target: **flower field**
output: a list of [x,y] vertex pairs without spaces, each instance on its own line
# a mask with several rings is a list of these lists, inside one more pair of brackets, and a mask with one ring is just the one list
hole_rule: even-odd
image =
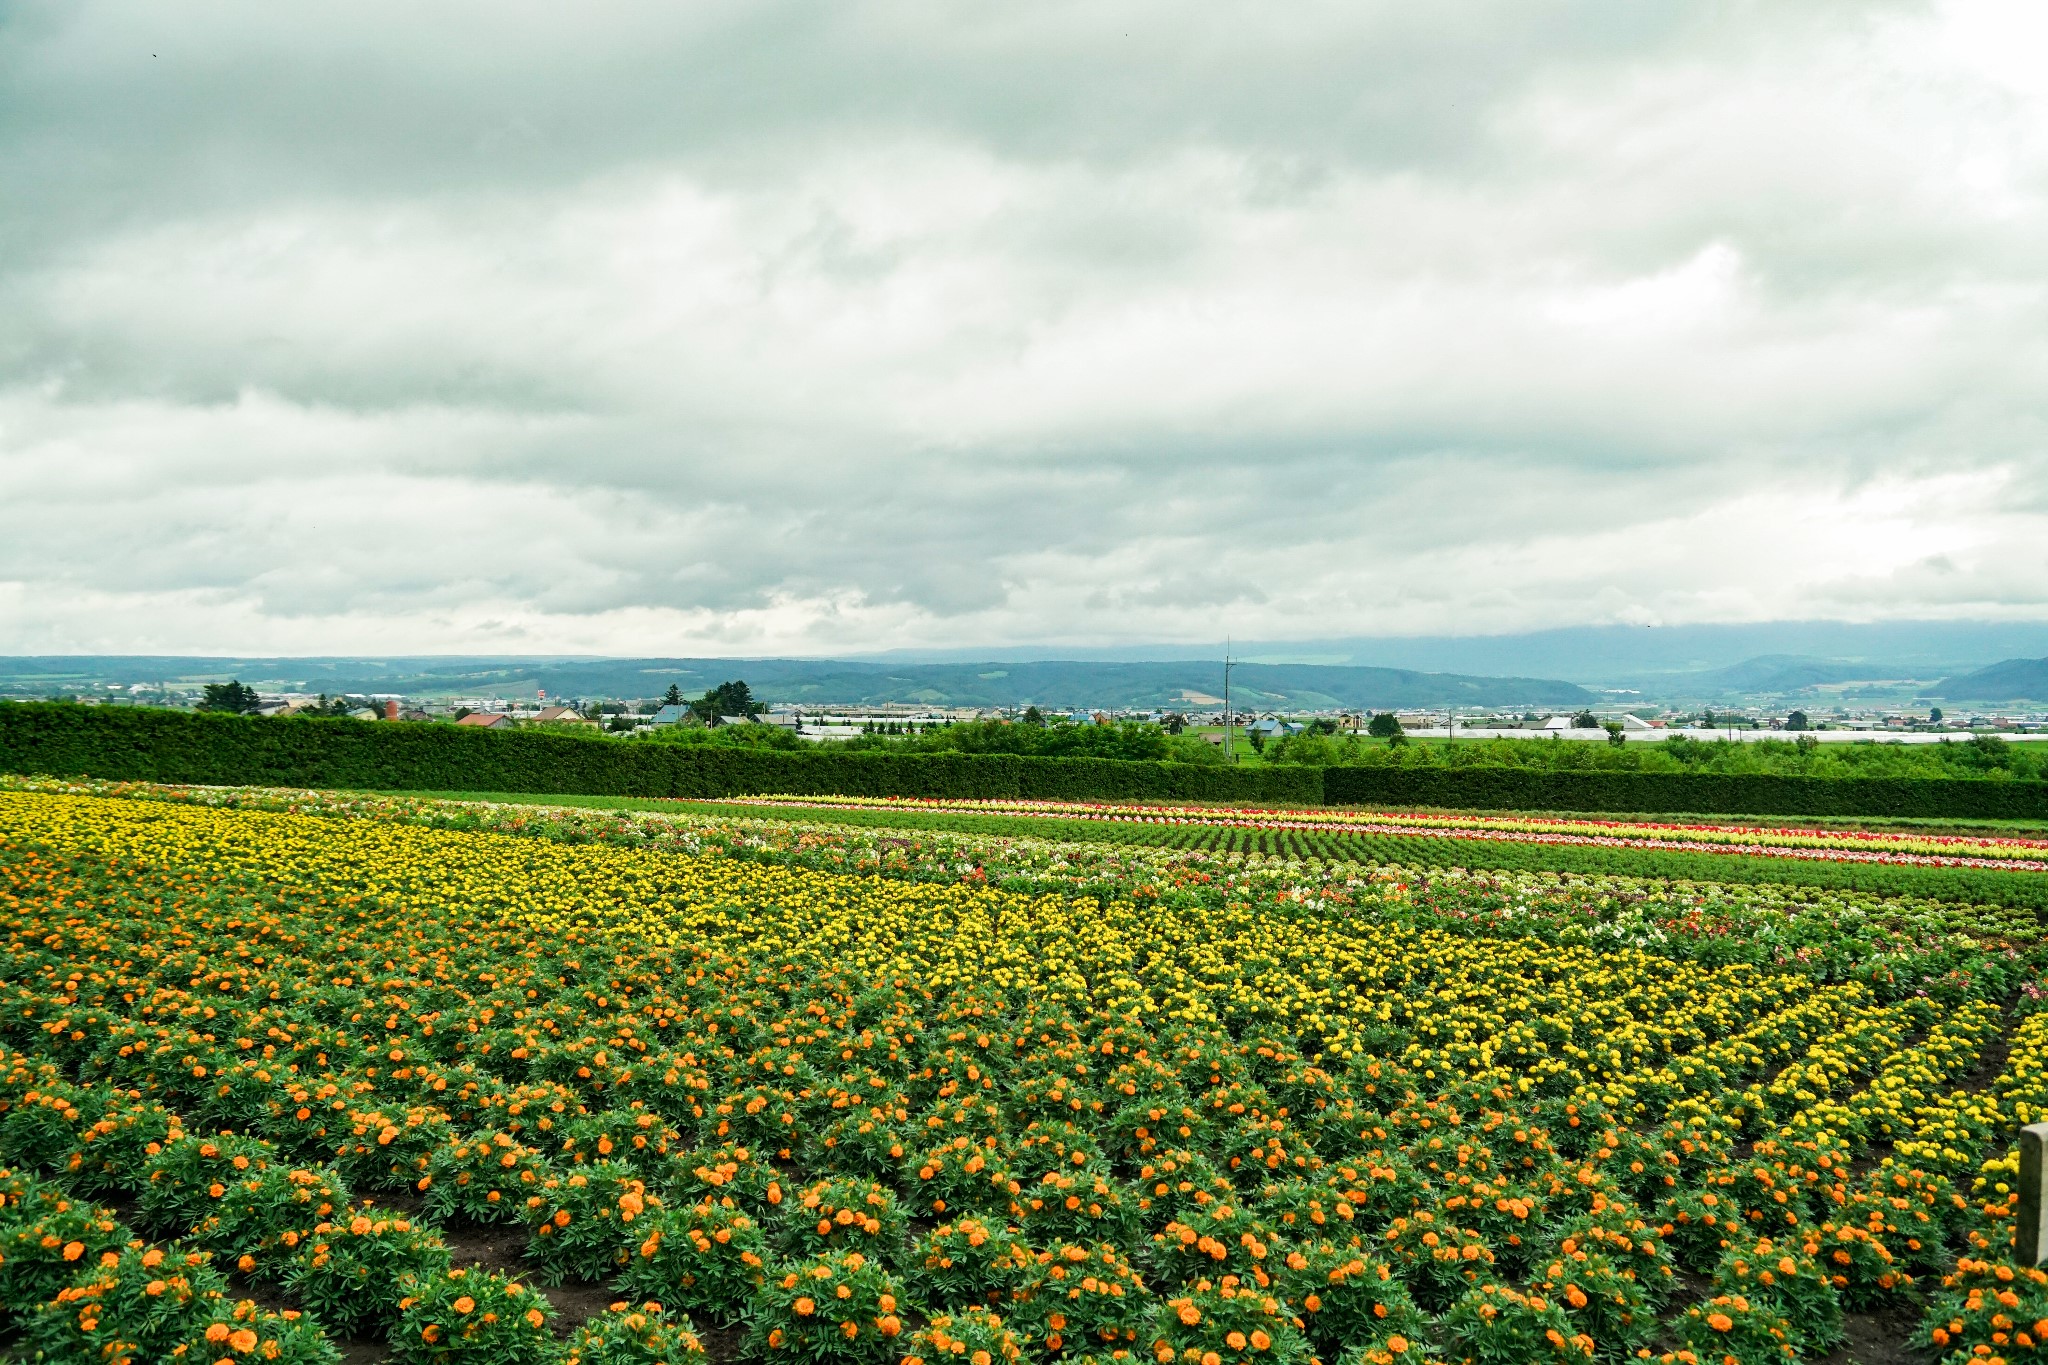
[[[18,1355],[56,1360],[336,1361],[342,1346],[415,1362],[896,1361],[1471,1362],[1818,1359],[1858,1331],[1911,1336],[1932,1360],[2039,1359],[2048,1330],[2048,1276],[2012,1264],[2014,1129],[2048,1114],[2048,1014],[2036,1012],[2048,959],[2034,910],[1813,889],[1462,871],[1363,860],[834,826],[822,823],[262,792],[11,782],[0,793],[0,1308]],[[514,1264],[478,1264],[462,1250],[485,1237],[521,1248]]]
[[2048,870],[2048,839],[2020,837],[1934,836],[1855,830],[1399,812],[1364,813],[1313,808],[1291,809],[1190,807],[1042,801],[954,800],[911,798],[779,796],[732,798],[728,804],[818,810],[888,810],[983,813],[1053,819],[1224,829],[1281,830],[1370,835],[1435,835],[1451,838],[1594,845],[1941,866],[1998,867],[2036,872]]

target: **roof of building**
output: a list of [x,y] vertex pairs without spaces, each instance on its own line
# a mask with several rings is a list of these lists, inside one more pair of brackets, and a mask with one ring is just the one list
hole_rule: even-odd
[[690,714],[690,707],[682,704],[671,704],[660,707],[650,719],[650,723],[657,725],[681,724]]
[[580,713],[569,707],[561,706],[552,706],[544,709],[538,713],[535,719],[542,722],[557,721],[581,722],[585,719]]
[[457,725],[484,728],[492,728],[509,727],[512,723],[510,717],[500,713],[474,712],[457,720]]

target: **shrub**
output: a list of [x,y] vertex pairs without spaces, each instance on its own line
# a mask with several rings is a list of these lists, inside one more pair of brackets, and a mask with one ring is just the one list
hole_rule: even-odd
[[561,1145],[552,1158],[557,1166],[580,1165],[604,1161],[626,1163],[645,1176],[661,1168],[659,1162],[675,1148],[679,1135],[657,1114],[642,1108],[606,1111],[570,1118],[555,1129]]
[[1161,1365],[1178,1362],[1184,1365],[1300,1365],[1310,1359],[1309,1346],[1291,1316],[1275,1295],[1240,1281],[1236,1275],[1225,1275],[1218,1281],[1200,1280],[1156,1306],[1152,1330],[1154,1359]]
[[83,1134],[96,1124],[109,1106],[106,1092],[58,1083],[31,1087],[0,1118],[0,1159],[15,1166],[53,1175],[67,1171],[79,1149]]
[[343,1335],[387,1334],[400,1315],[400,1283],[443,1275],[450,1269],[449,1251],[439,1234],[406,1218],[389,1216],[385,1211],[366,1207],[339,1221],[318,1223],[299,1244],[284,1271],[284,1285],[322,1324]]
[[1299,1312],[1310,1340],[1325,1359],[1335,1359],[1347,1346],[1396,1334],[1415,1339],[1427,1323],[1403,1283],[1385,1262],[1355,1247],[1322,1241],[1287,1251],[1275,1288]]
[[1010,1179],[1004,1154],[992,1140],[980,1142],[959,1134],[907,1162],[909,1198],[919,1211],[944,1216],[1008,1213]]
[[774,1213],[782,1204],[790,1191],[774,1166],[756,1155],[754,1150],[743,1144],[727,1144],[701,1152],[686,1152],[673,1155],[664,1166],[664,1193],[692,1200],[708,1198],[720,1200],[729,1198],[758,1218]]
[[1118,1248],[1106,1243],[1092,1245],[1062,1244],[1038,1252],[1014,1316],[1016,1324],[1048,1352],[1107,1354],[1142,1351],[1155,1303],[1140,1276]]
[[205,1252],[177,1254],[135,1243],[118,1253],[106,1253],[97,1265],[79,1275],[29,1320],[26,1345],[50,1361],[117,1360],[125,1356],[137,1362],[167,1360],[176,1347],[211,1322],[225,1297],[226,1283],[209,1265]]
[[1214,1201],[1232,1202],[1237,1198],[1233,1185],[1206,1156],[1177,1147],[1154,1151],[1141,1167],[1134,1188],[1143,1225],[1159,1234],[1168,1224],[1188,1222]]
[[481,1222],[510,1223],[519,1221],[527,1207],[526,1202],[554,1172],[540,1153],[502,1132],[493,1135],[456,1139],[436,1148],[428,1160],[427,1170],[416,1186],[426,1195],[425,1212],[437,1221],[457,1214]]
[[1865,1311],[1896,1300],[1910,1290],[1914,1279],[1898,1263],[1883,1240],[1866,1226],[1826,1221],[1810,1234],[1819,1244],[1817,1256],[1848,1309]]
[[907,1129],[865,1111],[842,1115],[823,1131],[818,1142],[830,1167],[842,1175],[892,1183],[900,1178],[911,1144]]
[[231,1186],[212,1212],[192,1228],[192,1241],[211,1250],[247,1275],[271,1275],[313,1227],[347,1208],[350,1195],[329,1170],[273,1166],[256,1176]]
[[185,1135],[180,1117],[155,1101],[129,1101],[111,1106],[95,1123],[83,1130],[65,1168],[69,1184],[81,1194],[134,1193],[144,1176],[149,1155]]
[[952,1311],[978,1305],[1003,1309],[1036,1277],[1039,1263],[1014,1232],[999,1223],[993,1224],[971,1217],[938,1226],[915,1243],[907,1260],[907,1283],[917,1301],[936,1311]]
[[883,1365],[900,1354],[896,1340],[902,1329],[899,1286],[877,1262],[857,1251],[836,1251],[808,1260],[784,1265],[780,1274],[766,1279],[755,1299],[749,1347],[758,1356],[773,1361],[836,1361],[856,1365]]
[[453,1269],[409,1278],[401,1282],[400,1319],[389,1344],[400,1359],[422,1365],[550,1365],[557,1345],[549,1327],[554,1311],[545,1296],[518,1282],[481,1269]]
[[2048,1271],[2005,1262],[1965,1257],[1959,1259],[1953,1272],[1942,1280],[1941,1292],[1933,1299],[1917,1341],[1941,1353],[1945,1365],[2002,1357],[2024,1360],[2048,1347]]
[[573,1168],[565,1174],[549,1176],[526,1200],[525,1215],[531,1235],[527,1256],[538,1266],[546,1284],[571,1278],[587,1280],[610,1279],[628,1262],[661,1205],[628,1166],[602,1159],[593,1165]]
[[1548,1256],[1570,1258],[1581,1252],[1605,1256],[1620,1272],[1632,1276],[1653,1304],[1660,1304],[1678,1283],[1671,1253],[1659,1231],[1634,1213],[1632,1209],[1609,1206],[1597,1212],[1566,1220],[1558,1229]]
[[1500,1283],[1487,1283],[1475,1286],[1457,1300],[1445,1314],[1439,1329],[1448,1360],[1483,1365],[1498,1361],[1581,1361],[1592,1354],[1593,1340],[1577,1332],[1561,1308],[1541,1294],[1522,1294]]
[[725,1325],[743,1317],[763,1281],[768,1248],[757,1222],[729,1197],[721,1201],[704,1200],[659,1208],[646,1219],[644,1240],[635,1248],[620,1280],[621,1290],[632,1297],[686,1310]]
[[232,1192],[237,1201],[248,1195],[247,1185],[258,1180],[271,1166],[275,1153],[270,1144],[255,1138],[230,1134],[211,1137],[187,1134],[170,1143],[146,1162],[139,1202],[140,1215],[145,1227],[161,1233],[182,1235],[227,1206]]
[[[338,1170],[351,1187],[360,1190],[393,1190],[414,1186],[421,1173],[427,1170],[434,1151],[457,1140],[457,1131],[444,1112],[416,1105],[403,1110],[350,1110],[330,1138]],[[310,1117],[314,1111],[303,1103],[300,1109]]]
[[1153,1238],[1153,1259],[1165,1281],[1180,1285],[1231,1274],[1246,1282],[1267,1283],[1271,1267],[1279,1265],[1274,1231],[1245,1208],[1240,1200],[1212,1202],[1191,1212],[1187,1222],[1173,1222]]
[[66,1196],[61,1189],[11,1172],[5,1177],[7,1205],[0,1212],[0,1304],[15,1312],[49,1301],[80,1269],[98,1264],[105,1253],[118,1253],[130,1236],[110,1210],[97,1208]]
[[292,1309],[275,1313],[261,1310],[249,1299],[230,1304],[215,1302],[211,1320],[197,1326],[175,1350],[183,1349],[183,1358],[191,1361],[259,1365],[340,1365],[341,1354],[315,1321]]
[[[1785,1317],[1771,1306],[1751,1301],[1746,1296],[1725,1294],[1689,1308],[1674,1325],[1674,1334],[1695,1361],[1733,1362],[1737,1365],[1779,1365],[1799,1358],[1795,1330]],[[1675,1365],[1683,1358],[1673,1352],[1659,1358],[1664,1365]]]
[[1408,1217],[1394,1219],[1386,1234],[1388,1262],[1404,1280],[1418,1305],[1426,1312],[1441,1312],[1479,1282],[1491,1278],[1494,1255],[1475,1231],[1459,1228],[1440,1220],[1427,1209]]
[[1002,1317],[979,1305],[956,1315],[938,1315],[911,1337],[901,1365],[1000,1365],[1017,1360],[1022,1352],[1016,1335],[1005,1323]]
[[1791,1326],[1794,1344],[1803,1352],[1823,1353],[1842,1339],[1842,1300],[1828,1272],[1815,1260],[1818,1242],[1765,1238],[1728,1251],[1714,1273],[1714,1288],[1722,1295],[1735,1295],[1776,1309]]
[[1313,803],[1321,799],[1320,771],[1312,768],[1243,768],[1167,762],[1003,754],[829,753],[741,747],[619,743],[536,732],[498,733],[439,725],[387,725],[335,719],[259,718],[165,710],[0,702],[0,770],[157,781],[394,790],[479,790],[683,797],[786,793],[952,797],[1153,798]]
[[625,1302],[613,1303],[609,1311],[589,1319],[568,1341],[559,1365],[675,1365],[705,1356],[704,1346],[689,1318],[652,1301],[635,1306]]
[[1541,1267],[1542,1278],[1532,1287],[1549,1301],[1558,1305],[1572,1324],[1573,1333],[1596,1341],[1603,1350],[1630,1354],[1647,1345],[1657,1330],[1657,1316],[1651,1296],[1645,1292],[1632,1268],[1618,1266],[1599,1251],[1575,1250]]
[[905,1222],[893,1192],[881,1184],[856,1178],[831,1178],[806,1186],[783,1204],[776,1241],[786,1254],[801,1259],[835,1250],[856,1250],[889,1262],[899,1257],[905,1236]]

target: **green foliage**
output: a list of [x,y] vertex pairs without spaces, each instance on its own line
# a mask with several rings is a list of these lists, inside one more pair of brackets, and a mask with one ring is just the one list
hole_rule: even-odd
[[698,699],[690,703],[690,709],[698,719],[715,725],[721,717],[752,716],[767,708],[754,700],[749,687],[743,680],[730,680],[708,690]]
[[756,1358],[772,1361],[845,1362],[849,1365],[883,1365],[901,1355],[896,1342],[902,1328],[898,1286],[875,1259],[850,1249],[782,1266],[780,1275],[766,1281],[756,1297],[749,1346]]
[[663,744],[702,747],[780,750],[792,752],[808,750],[812,747],[791,729],[779,725],[759,724],[728,724],[711,727],[692,724],[662,726],[635,736],[634,742],[644,744]]
[[1170,1348],[1174,1358],[1199,1362],[1213,1354],[1225,1365],[1305,1365],[1311,1353],[1291,1314],[1269,1290],[1226,1274],[1219,1280],[1202,1279],[1156,1305],[1152,1334],[1160,1352]]
[[1364,1251],[1322,1240],[1289,1252],[1277,1283],[1289,1301],[1298,1305],[1311,1340],[1325,1360],[1335,1360],[1346,1345],[1395,1332],[1417,1338],[1427,1323],[1411,1299],[1406,1285],[1385,1262]]
[[1021,1356],[1022,1348],[1016,1334],[999,1314],[978,1306],[956,1315],[939,1315],[911,1337],[902,1365],[949,1365],[956,1360],[987,1361],[992,1365],[1009,1365]]
[[851,746],[907,753],[1004,754],[1043,757],[1081,757],[1133,761],[1165,761],[1179,751],[1167,729],[1157,725],[1128,721],[1100,725],[1027,719],[1021,724],[995,719],[940,724],[904,737],[865,737]]
[[1389,712],[1381,712],[1373,715],[1367,725],[1367,733],[1374,738],[1389,739],[1403,732],[1397,716]]
[[143,1225],[151,1231],[166,1235],[184,1235],[200,1222],[236,1202],[246,1183],[259,1179],[276,1156],[270,1143],[244,1136],[205,1137],[191,1134],[168,1144],[146,1164],[139,1211]]
[[399,1285],[409,1277],[423,1280],[445,1274],[450,1268],[450,1253],[438,1233],[381,1209],[364,1208],[332,1223],[318,1224],[301,1240],[283,1277],[286,1288],[326,1327],[339,1334],[386,1333],[401,1313]]
[[980,1304],[1000,1307],[1037,1276],[1037,1262],[1015,1233],[998,1223],[970,1217],[938,1226],[914,1244],[908,1261],[909,1283],[921,1303],[935,1310],[957,1310]]
[[325,1336],[319,1324],[295,1309],[276,1313],[260,1310],[254,1302],[246,1299],[234,1303],[216,1302],[208,1320],[196,1324],[183,1343],[173,1350],[173,1358],[198,1362],[228,1360],[273,1363],[277,1365],[341,1365],[341,1351]]
[[1781,1365],[1799,1358],[1794,1331],[1783,1315],[1770,1305],[1740,1295],[1723,1294],[1688,1309],[1675,1325],[1675,1335],[1697,1360],[1732,1362],[1737,1365]]
[[499,732],[434,725],[371,725],[303,718],[246,718],[139,708],[0,703],[0,770],[164,781],[389,790],[487,790],[707,798],[765,792],[953,797],[1136,798],[1313,803],[1321,798],[1320,775],[1307,767],[1277,772],[1196,764],[999,753],[793,753],[745,747],[614,743],[539,732]]
[[200,711],[234,714],[255,714],[262,703],[257,691],[235,680],[227,683],[210,683],[205,685],[198,707]]
[[1465,740],[1453,745],[1423,745],[1398,753],[1368,742],[1347,741],[1341,750],[1343,764],[1428,769],[1506,768],[1564,772],[1665,773],[1798,776],[1810,778],[1989,779],[2012,781],[2048,780],[2048,750],[1987,735],[1935,743],[1907,744],[1872,740],[1820,743],[1816,737],[1766,738],[1749,741],[1697,737],[1680,732],[1656,742],[1611,747],[1585,743],[1529,739]]
[[397,1358],[418,1365],[551,1365],[557,1345],[548,1325],[553,1316],[552,1304],[537,1291],[498,1274],[477,1269],[456,1269],[402,1280],[401,1319],[390,1340]]
[[[1627,771],[1592,767],[1592,760],[1631,755],[1652,745],[1623,748],[1577,743],[1542,746],[1580,757],[1581,770],[1526,767],[1448,765],[1440,759],[1447,746],[1423,745],[1363,751],[1395,756],[1400,762],[1328,767],[1322,771],[1325,801],[1332,805],[1500,810],[1730,814],[1980,819],[2048,819],[2048,781],[1986,780],[1982,777],[1803,776],[1777,773]],[[1406,755],[1421,756],[1409,765]]]
[[0,1255],[0,1308],[11,1311],[50,1300],[81,1268],[98,1264],[103,1254],[121,1249],[130,1235],[110,1211],[73,1199],[58,1187],[15,1172],[0,1172]]
[[568,1342],[559,1365],[682,1365],[683,1361],[704,1358],[705,1350],[688,1316],[668,1311],[661,1303],[650,1301],[637,1306],[624,1303],[613,1304],[610,1311],[589,1319]]
[[558,1284],[564,1279],[605,1280],[626,1265],[644,1238],[650,1214],[659,1212],[660,1204],[628,1165],[606,1159],[545,1178],[536,1194],[529,1195],[524,1212],[531,1234],[527,1259],[537,1267],[545,1283]]
[[728,1198],[661,1208],[646,1221],[644,1240],[636,1247],[619,1284],[631,1296],[705,1315],[713,1322],[728,1322],[742,1311],[762,1283],[767,1254],[765,1235],[754,1219]]
[[905,1239],[905,1220],[892,1191],[884,1184],[852,1177],[835,1177],[804,1187],[783,1203],[775,1240],[786,1256],[802,1259],[838,1250],[857,1250],[877,1259],[894,1255]]
[[1572,1324],[1559,1306],[1539,1293],[1525,1295],[1501,1283],[1483,1283],[1466,1292],[1445,1314],[1439,1329],[1450,1360],[1483,1365],[1506,1362],[1583,1361],[1594,1343],[1575,1332]]
[[1142,1279],[1119,1248],[1107,1243],[1085,1244],[1062,1243],[1038,1252],[1036,1270],[1023,1290],[1013,1321],[1048,1352],[1092,1352],[1107,1356],[1117,1351],[1141,1352],[1154,1305]]
[[226,1284],[202,1252],[167,1253],[164,1249],[133,1244],[118,1254],[92,1264],[32,1315],[25,1334],[28,1358],[55,1361],[112,1361],[127,1357],[138,1362],[170,1360],[176,1347],[206,1330],[225,1298]]
[[[1931,1346],[1941,1353],[1942,1365],[1960,1365],[2002,1357],[2011,1360],[2037,1359],[2043,1338],[2043,1323],[2048,1321],[2048,1272],[2002,1259],[1987,1260],[1962,1257],[1953,1273],[1945,1276],[1916,1337],[1916,1344]],[[2032,1342],[2024,1356],[2016,1349],[2015,1330]]]
[[546,1180],[555,1173],[543,1155],[503,1132],[454,1140],[434,1149],[418,1187],[426,1194],[425,1209],[429,1216],[440,1220],[456,1214],[482,1222],[513,1223],[525,1216],[528,1198],[538,1196]]
[[1730,1248],[1714,1274],[1714,1287],[1720,1294],[1736,1296],[1778,1310],[1790,1327],[1794,1346],[1809,1354],[1821,1355],[1842,1340],[1842,1310],[1839,1293],[1825,1268],[1796,1236],[1776,1240],[1766,1239]]

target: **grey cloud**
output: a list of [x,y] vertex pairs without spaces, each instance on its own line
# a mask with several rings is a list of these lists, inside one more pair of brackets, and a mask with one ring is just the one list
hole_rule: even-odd
[[[262,7],[216,0],[165,9],[93,1],[13,7],[0,26],[0,647],[140,646],[182,629],[190,648],[500,644],[641,651],[657,638],[788,649],[1212,634],[1240,611],[1270,634],[1510,628],[1585,619],[1752,619],[1818,603],[1849,611],[2048,610],[2043,403],[2048,93],[1987,51],[1962,10],[1892,2],[1819,13],[1746,4],[1678,9],[1578,0],[1436,12],[1386,3],[1269,10],[1065,4],[967,13],[926,1],[854,5]],[[1829,508],[1879,527],[1861,547],[1809,513]]]

